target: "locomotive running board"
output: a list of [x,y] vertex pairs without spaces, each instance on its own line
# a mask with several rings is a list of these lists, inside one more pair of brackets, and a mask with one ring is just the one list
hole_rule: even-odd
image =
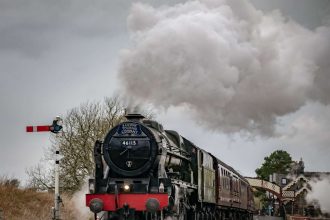
[[183,181],[176,179],[171,179],[171,182],[174,184],[176,184],[190,188],[192,188],[197,189],[197,185],[193,184]]

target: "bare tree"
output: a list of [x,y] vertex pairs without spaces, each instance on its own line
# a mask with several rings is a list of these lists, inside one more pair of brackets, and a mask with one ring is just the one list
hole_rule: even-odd
[[[69,192],[74,192],[79,189],[89,176],[93,174],[94,165],[93,158],[93,148],[96,140],[102,140],[108,131],[124,119],[125,109],[117,97],[113,98],[105,98],[103,102],[85,103],[76,108],[69,110],[63,120],[63,132],[52,137],[52,141],[53,143],[50,151],[53,152],[58,148],[63,157],[60,162],[60,177],[62,190]],[[27,186],[43,190],[53,188],[54,184],[53,177],[53,171],[45,168],[41,165],[37,165],[26,172],[31,177]]]
[[29,177],[27,187],[33,189],[38,190],[42,190],[42,191],[46,190],[48,191],[53,190],[54,186],[54,180],[53,169],[45,168],[49,165],[44,162],[40,163],[34,167],[31,168],[27,170],[26,171]]
[[53,150],[58,147],[63,158],[60,163],[61,170],[60,171],[62,187],[68,191],[75,191],[79,189],[81,185],[85,182],[87,177],[92,175],[94,167],[93,156],[93,147],[96,140],[103,139],[107,132],[113,127],[123,120],[125,109],[121,104],[117,98],[106,98],[103,103],[86,103],[77,108],[70,110],[64,120],[63,128],[64,129],[62,133],[54,138]]

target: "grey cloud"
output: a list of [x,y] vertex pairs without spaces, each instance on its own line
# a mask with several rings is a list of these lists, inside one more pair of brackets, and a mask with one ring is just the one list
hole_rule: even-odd
[[312,99],[318,100],[327,105],[329,105],[330,103],[330,64],[329,60],[330,54],[330,27],[318,27],[316,31],[314,38],[307,42],[309,44],[304,53],[309,54],[311,60],[315,61],[316,67],[316,71],[314,80],[315,84],[311,96]]
[[330,13],[330,2],[327,0],[316,0],[312,1],[308,0],[289,0],[291,1],[283,0],[278,0],[274,1],[268,0],[250,0],[255,6],[258,10],[268,11],[279,10],[287,17],[292,19],[310,29],[314,29],[318,27],[323,24],[324,26],[328,21]]

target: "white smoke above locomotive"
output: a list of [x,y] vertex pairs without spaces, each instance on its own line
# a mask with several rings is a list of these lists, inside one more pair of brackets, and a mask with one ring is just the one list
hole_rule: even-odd
[[284,17],[277,11],[267,14],[257,10],[248,1],[234,0],[227,1],[209,0],[204,1],[192,1],[170,7],[155,8],[141,3],[134,4],[128,19],[128,25],[134,45],[130,48],[122,51],[119,75],[126,95],[142,102],[148,102],[165,109],[171,106],[186,106],[200,123],[209,128],[229,133],[240,131],[267,136],[274,135],[276,122],[279,117],[295,112],[308,102],[313,101],[328,105],[330,100],[330,83],[328,58],[330,57],[330,28],[326,25],[310,31],[293,21]]

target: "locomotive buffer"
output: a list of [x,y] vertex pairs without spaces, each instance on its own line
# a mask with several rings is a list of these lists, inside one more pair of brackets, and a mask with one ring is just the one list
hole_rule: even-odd
[[[53,220],[60,220],[60,209],[59,211],[60,203],[62,202],[59,191],[59,159],[60,161],[59,149],[56,149],[55,154],[55,194],[54,201],[55,205],[52,210],[53,214]],[[62,120],[58,115],[53,121],[52,125],[36,126],[27,126],[26,128],[26,132],[49,132],[49,131],[55,134],[58,134],[62,128]]]

